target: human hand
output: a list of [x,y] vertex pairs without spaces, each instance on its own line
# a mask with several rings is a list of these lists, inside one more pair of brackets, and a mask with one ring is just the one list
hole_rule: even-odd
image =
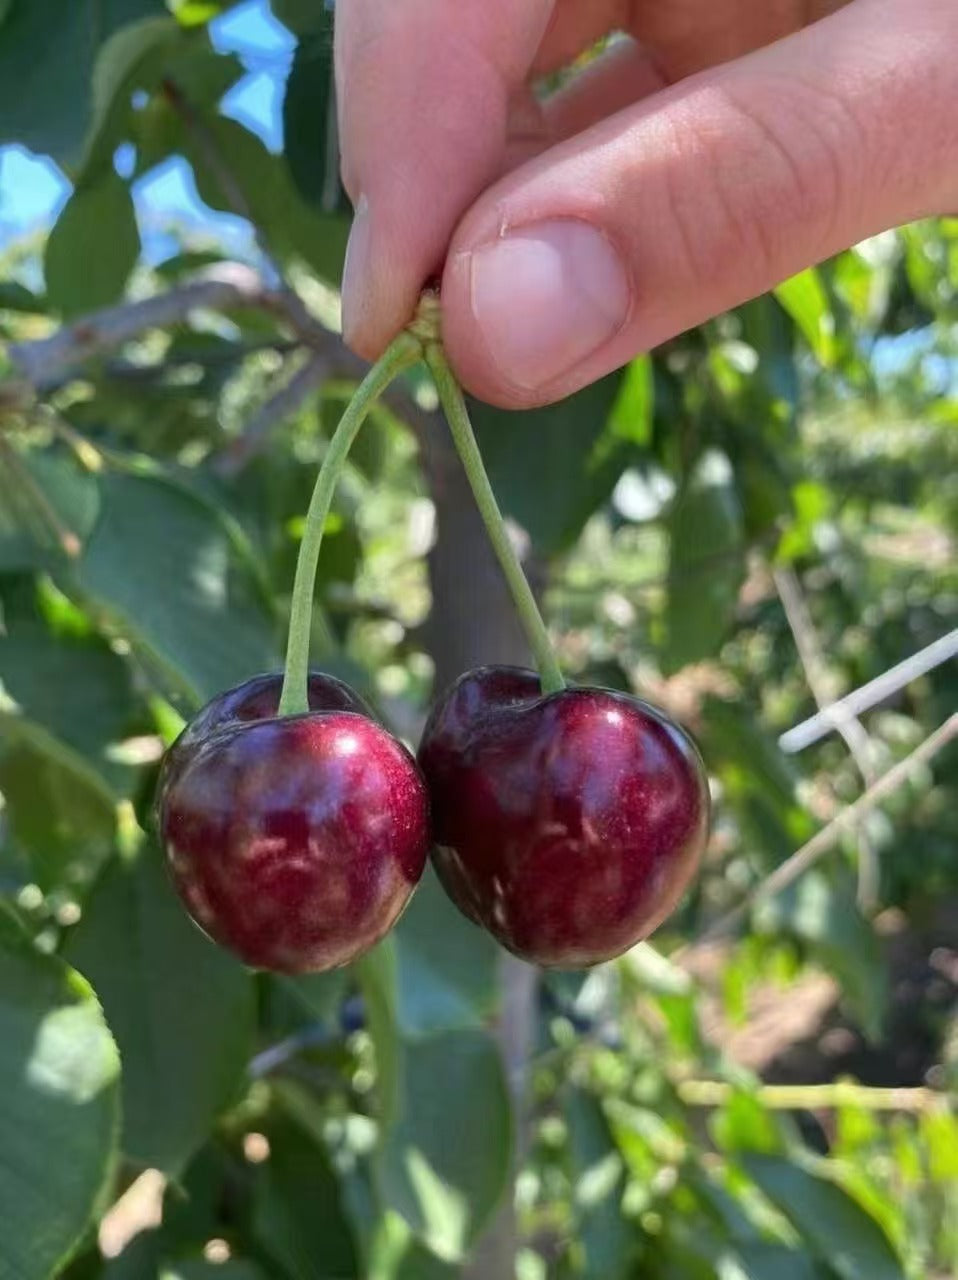
[[[444,335],[451,360],[470,391],[495,403],[515,408],[559,399],[674,335],[770,288],[799,270],[885,228],[958,208],[958,0],[725,0],[337,0],[336,51],[344,183],[358,210],[342,289],[346,341],[368,357],[376,356],[410,316],[426,278],[442,270]],[[624,28],[630,31],[556,96],[538,101],[529,86],[535,78],[565,64],[607,31]]]

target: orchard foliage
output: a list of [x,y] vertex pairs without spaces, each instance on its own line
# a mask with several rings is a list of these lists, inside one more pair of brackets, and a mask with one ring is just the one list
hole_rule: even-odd
[[[944,664],[865,717],[854,759],[838,735],[786,758],[776,737],[816,710],[810,682],[830,698],[861,685],[958,625],[958,220],[925,224],[877,237],[549,409],[518,415],[473,405],[480,441],[502,507],[522,531],[568,674],[661,701],[699,737],[716,792],[716,825],[703,876],[676,919],[626,958],[588,973],[543,976],[536,991],[525,1098],[512,1095],[494,1030],[504,994],[496,944],[460,918],[428,876],[394,933],[356,966],[320,978],[255,975],[200,935],[179,907],[157,855],[151,812],[159,755],[193,711],[222,689],[279,666],[301,520],[326,439],[361,371],[336,338],[336,294],[348,225],[331,122],[330,18],[318,0],[272,0],[296,47],[284,74],[282,152],[220,110],[245,67],[210,38],[218,0],[8,0],[0,5],[0,139],[54,158],[73,188],[48,237],[6,247],[0,290],[0,1192],[0,1280],[318,1280],[438,1280],[463,1274],[483,1233],[518,1232],[521,1279],[921,1280],[958,1269],[958,1120],[947,1096],[958,1082],[955,915],[958,833],[954,748],[915,772],[786,890],[761,902],[715,950],[695,941],[858,794],[948,719],[958,702],[956,663]],[[327,527],[313,649],[316,664],[351,681],[401,734],[414,741],[468,599],[430,593],[431,531],[456,554],[457,518],[444,508],[431,385],[418,374],[367,425]],[[785,1006],[813,981],[834,981],[840,1019],[865,1085],[926,1085],[899,1097],[860,1087],[778,1093],[722,1047],[762,995]],[[137,182],[181,157],[205,206],[248,220],[256,240],[166,229],[162,250],[137,214]],[[888,978],[889,930],[939,933],[935,982],[902,993]],[[162,1220],[105,1259],[130,1212],[116,1201],[147,1168],[163,1174]],[[918,1036],[919,1055],[907,1079],[868,1071],[898,1035]],[[782,599],[798,591],[819,670],[803,669]],[[477,570],[471,608],[489,609]]]

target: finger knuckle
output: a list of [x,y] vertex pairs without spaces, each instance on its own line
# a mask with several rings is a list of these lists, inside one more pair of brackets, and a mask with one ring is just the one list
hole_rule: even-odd
[[699,102],[676,127],[682,131],[675,143],[682,162],[671,167],[670,211],[681,258],[691,275],[699,279],[712,277],[726,265],[740,273],[744,269],[762,286],[777,275],[795,252],[813,257],[831,241],[834,224],[848,201],[850,164],[846,145],[853,123],[843,117],[843,107],[825,97],[818,103],[787,100],[778,86],[771,101],[751,91],[747,101],[727,87],[705,104]]

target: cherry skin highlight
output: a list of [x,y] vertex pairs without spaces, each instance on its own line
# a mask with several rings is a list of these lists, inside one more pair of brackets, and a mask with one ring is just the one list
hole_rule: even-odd
[[[348,964],[373,946],[396,922],[421,877],[429,845],[428,798],[420,772],[403,745],[367,715],[337,707],[289,717],[276,717],[280,679],[273,692],[253,682],[216,700],[197,719],[209,735],[175,743],[172,762],[162,774],[157,802],[157,825],[174,885],[194,921],[214,940],[233,951],[252,967],[287,973],[319,972]],[[311,695],[325,693],[333,704],[346,698],[339,690],[311,686]]]
[[[196,749],[218,731],[240,723],[273,718],[277,716],[284,674],[277,672],[256,676],[234,688],[218,694],[189,723],[164,756],[158,787],[160,794],[168,778],[186,763]],[[311,671],[307,682],[308,702],[311,711],[350,711],[373,718],[372,713],[364,701],[344,682],[323,672]]]
[[418,758],[431,796],[434,844],[432,857],[441,881],[455,904],[514,954],[543,967],[584,968],[616,957],[643,940],[673,911],[694,874],[707,841],[709,814],[708,780],[697,751],[687,735],[658,710],[633,697],[598,688],[572,688],[543,697],[536,673],[517,668],[485,667],[464,675],[436,705],[424,731]]

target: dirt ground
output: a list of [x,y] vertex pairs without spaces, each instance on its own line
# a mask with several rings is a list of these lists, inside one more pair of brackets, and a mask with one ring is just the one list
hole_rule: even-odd
[[[942,1059],[945,1027],[958,1016],[958,901],[943,905],[921,928],[909,928],[903,915],[889,910],[877,922],[888,972],[890,1004],[882,1042],[870,1045],[842,1007],[841,991],[832,977],[812,972],[784,991],[777,985],[754,990],[745,1021],[737,1026],[726,1021],[717,998],[707,999],[704,1018],[706,1035],[734,1060],[758,1073],[767,1083],[816,1084],[847,1077],[875,1087],[944,1086]],[[721,966],[724,952],[720,944],[696,959],[695,971],[708,987]]]

